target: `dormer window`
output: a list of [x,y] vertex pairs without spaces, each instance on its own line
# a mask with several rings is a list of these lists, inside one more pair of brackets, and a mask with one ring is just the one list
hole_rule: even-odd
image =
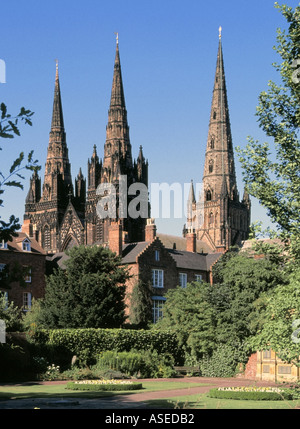
[[25,251],[30,252],[31,250],[31,245],[30,240],[26,239],[24,241],[23,239],[22,246],[22,250]]

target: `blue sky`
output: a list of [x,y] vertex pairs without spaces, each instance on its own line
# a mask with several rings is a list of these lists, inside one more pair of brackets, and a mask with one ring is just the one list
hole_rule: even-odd
[[[218,28],[222,26],[222,40],[233,140],[234,146],[246,146],[248,135],[265,142],[265,136],[259,128],[255,114],[259,93],[267,88],[268,79],[279,79],[272,63],[280,60],[273,48],[276,43],[276,28],[286,28],[286,21],[274,6],[274,0],[213,0],[208,2],[201,0],[116,0],[112,1],[92,0],[79,1],[61,0],[44,1],[30,0],[25,1],[11,0],[1,4],[0,58],[6,63],[6,83],[0,83],[1,101],[6,103],[10,113],[17,113],[21,105],[35,112],[32,127],[21,127],[21,136],[11,141],[1,141],[1,171],[5,173],[19,152],[33,150],[42,167],[41,174],[43,178],[51,120],[55,73],[55,60],[58,58],[64,117],[73,181],[81,166],[85,177],[87,173],[87,162],[96,143],[99,156],[103,156],[116,44],[114,32],[118,32],[122,71],[133,156],[137,157],[140,144],[149,163],[149,181],[157,183],[178,183],[201,182],[218,46]],[[0,213],[4,221],[12,213],[23,219],[25,199],[29,184],[29,174],[25,174],[24,191],[9,189],[4,194],[4,206]],[[180,236],[185,219],[156,219],[158,231]],[[263,220],[266,227],[269,223],[264,211],[254,199],[252,207],[252,221]],[[236,156],[236,168],[239,191],[243,193],[242,172]],[[289,0],[288,4],[295,8],[299,2]]]

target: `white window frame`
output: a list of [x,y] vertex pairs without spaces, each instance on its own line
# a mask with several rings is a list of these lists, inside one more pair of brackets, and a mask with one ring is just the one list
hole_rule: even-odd
[[158,296],[153,296],[152,299],[152,317],[153,323],[155,323],[163,317],[163,307],[166,300],[166,298]]
[[30,240],[28,240],[27,238],[23,240],[22,245],[22,250],[28,252],[32,251],[31,250],[31,245]]
[[202,282],[203,281],[203,277],[202,274],[196,274],[195,277],[195,281],[198,282]]
[[31,292],[23,292],[23,311],[29,311],[31,308],[32,299],[32,295]]
[[160,269],[152,269],[152,286],[158,288],[163,288],[164,286],[164,271]]
[[187,284],[187,274],[185,273],[179,273],[179,284],[182,288],[186,288]]
[[0,240],[0,249],[7,249],[7,241],[6,243],[3,239],[1,242]]

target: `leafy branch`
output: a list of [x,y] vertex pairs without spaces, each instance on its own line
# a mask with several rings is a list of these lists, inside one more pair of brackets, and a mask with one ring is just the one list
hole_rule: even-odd
[[[24,163],[25,155],[22,151],[17,158],[13,162],[9,170],[9,172],[5,177],[4,172],[0,171],[0,207],[3,206],[3,200],[1,197],[4,192],[3,186],[23,188],[22,180],[26,179],[21,173],[23,170],[38,171],[41,167],[37,165],[38,161],[33,159],[33,150],[27,156],[26,166]],[[8,113],[6,105],[2,102],[0,105],[0,113],[1,117],[0,122],[0,138],[8,139],[12,139],[16,136],[20,136],[19,123],[23,122],[27,125],[32,126],[32,121],[31,119],[34,113],[31,111],[22,107],[17,115],[13,116]],[[12,214],[8,222],[0,220],[0,240],[8,241],[13,236],[17,235],[16,231],[20,228],[19,219]]]

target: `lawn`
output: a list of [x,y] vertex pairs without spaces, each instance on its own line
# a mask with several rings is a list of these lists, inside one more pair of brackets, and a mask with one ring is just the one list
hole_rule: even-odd
[[[138,391],[104,392],[73,391],[65,389],[65,384],[58,384],[44,385],[36,383],[19,385],[10,385],[0,386],[0,410],[1,408],[1,400],[16,399],[47,398],[83,398],[88,399],[106,397],[116,395],[133,395],[136,393],[178,389],[182,389],[208,385],[203,383],[167,381],[147,381],[143,383],[143,389]],[[151,408],[180,409],[293,409],[297,406],[300,406],[300,400],[294,401],[254,401],[218,399],[209,398],[206,394],[196,394],[177,397],[173,397],[148,401],[146,402]]]
[[155,391],[179,389],[202,386],[207,385],[203,383],[157,381],[154,382],[148,381],[143,383],[143,389],[136,391],[108,392],[103,392],[73,391],[65,389],[65,384],[58,384],[44,385],[36,383],[20,385],[10,385],[0,386],[0,409],[1,407],[1,400],[14,399],[45,398],[79,397],[88,399],[93,398],[116,395],[117,394],[130,394]]
[[262,401],[240,400],[216,399],[210,398],[205,394],[199,394],[195,395],[184,396],[180,397],[166,398],[158,400],[145,401],[151,407],[157,408],[180,409],[221,409],[219,410],[228,409],[241,409],[245,410],[254,409],[293,409],[297,406],[300,406],[300,400],[294,401]]

